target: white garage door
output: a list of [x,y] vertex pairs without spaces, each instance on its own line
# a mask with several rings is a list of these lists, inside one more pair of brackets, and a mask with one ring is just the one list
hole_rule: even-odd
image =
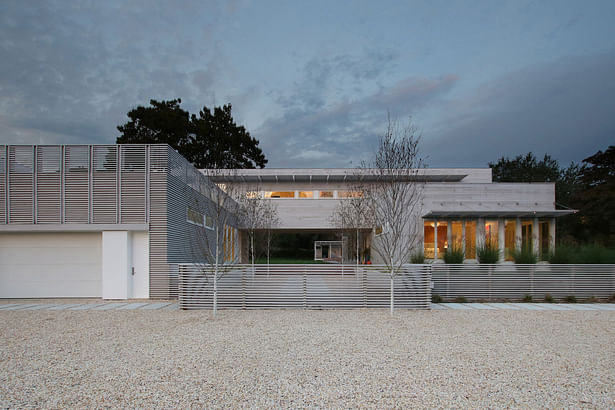
[[20,233],[0,234],[0,298],[35,298],[58,297],[102,297],[102,233],[97,233]]

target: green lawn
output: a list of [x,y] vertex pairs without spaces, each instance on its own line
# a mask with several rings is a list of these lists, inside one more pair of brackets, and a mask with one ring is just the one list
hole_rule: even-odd
[[[270,258],[270,263],[273,264],[323,264],[326,262],[320,261],[315,261],[311,259],[284,258],[275,257],[277,258]],[[260,258],[256,259],[255,263],[260,264],[267,264],[267,258]]]

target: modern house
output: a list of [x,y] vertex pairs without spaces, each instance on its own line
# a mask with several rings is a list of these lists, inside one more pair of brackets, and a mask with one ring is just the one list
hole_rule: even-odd
[[[193,262],[201,244],[214,234],[213,203],[223,194],[218,185],[239,184],[246,190],[257,190],[277,205],[280,221],[277,229],[287,232],[324,232],[343,242],[343,235],[330,219],[336,204],[353,195],[350,185],[353,169],[271,169],[245,170],[209,177],[166,145],[0,145],[0,298],[63,297],[100,297],[108,299],[148,298],[172,299],[178,296],[178,264]],[[555,218],[570,211],[555,211],[553,183],[492,184],[490,169],[427,169],[419,171],[424,187],[420,213],[414,216],[422,228],[420,246],[428,258],[437,260],[448,246],[461,245],[468,260],[474,259],[476,246],[487,240],[497,244],[503,253],[524,244],[539,252],[553,247],[555,239]],[[234,215],[230,213],[224,217],[223,235],[222,258],[230,263],[247,259],[242,230]],[[363,229],[362,236],[362,254],[379,235],[374,229]]]

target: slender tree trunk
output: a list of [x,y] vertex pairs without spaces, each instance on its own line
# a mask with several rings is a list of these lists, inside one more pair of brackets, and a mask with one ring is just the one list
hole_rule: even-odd
[[216,226],[216,252],[215,259],[214,274],[213,309],[213,315],[215,318],[217,311],[217,283],[219,263],[219,228],[220,227]]
[[270,230],[267,230],[267,273],[269,277],[269,273],[270,255],[271,238],[271,234]]
[[254,279],[255,271],[255,262],[254,243],[254,232],[253,230],[250,238],[251,240],[251,251],[252,269],[252,276]]
[[393,270],[391,270],[390,283],[390,311],[391,317],[394,313],[394,281]]
[[356,233],[357,237],[356,238],[356,260],[357,270],[358,272],[359,260],[359,230],[357,227]]

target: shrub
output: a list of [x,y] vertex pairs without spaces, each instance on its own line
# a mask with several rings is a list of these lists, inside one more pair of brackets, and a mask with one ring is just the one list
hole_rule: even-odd
[[588,303],[599,303],[600,301],[597,297],[593,296],[589,297],[586,301]]
[[454,302],[459,303],[467,303],[467,301],[466,297],[462,296],[461,296],[454,298]]
[[576,303],[577,301],[575,296],[573,295],[569,295],[564,298],[564,302],[569,303]]
[[615,263],[615,249],[611,248],[608,248],[598,244],[594,244],[579,246],[575,246],[564,244],[558,244],[553,252],[550,253],[548,259],[550,263],[555,264],[604,264]]
[[443,302],[443,298],[438,294],[434,294],[436,293],[432,294],[431,301],[433,303],[441,303]]
[[513,258],[516,264],[536,264],[538,260],[538,257],[533,251],[530,247],[525,246],[518,250],[516,249],[511,252]]
[[416,264],[421,264],[425,263],[425,260],[424,253],[419,251],[420,252],[415,253],[411,255],[411,263]]
[[544,297],[544,301],[547,303],[554,303],[554,299],[552,295],[550,293],[546,293]]
[[525,294],[523,298],[523,302],[530,303],[528,302],[532,302],[532,296],[529,294]]
[[479,263],[484,264],[496,264],[499,260],[500,252],[497,246],[492,242],[488,241],[483,245],[478,247],[476,251],[476,255]]
[[462,248],[457,246],[451,246],[445,250],[443,257],[445,263],[450,264],[459,264],[463,263],[464,259],[464,252]]
[[615,303],[615,293],[611,294],[609,298],[608,297],[608,302],[613,303]]

